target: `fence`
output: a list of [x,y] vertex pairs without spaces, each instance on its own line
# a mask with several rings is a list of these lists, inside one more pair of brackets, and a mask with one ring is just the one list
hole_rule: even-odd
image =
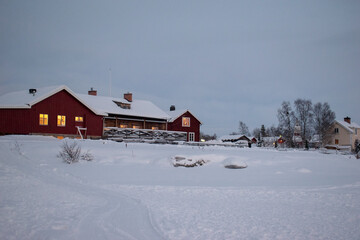
[[170,142],[175,141],[186,141],[187,139],[187,132],[171,131],[158,130],[144,129],[121,128],[114,127],[108,127],[104,129],[104,137],[109,139],[121,141],[126,140],[134,140],[138,141],[147,140],[157,140]]

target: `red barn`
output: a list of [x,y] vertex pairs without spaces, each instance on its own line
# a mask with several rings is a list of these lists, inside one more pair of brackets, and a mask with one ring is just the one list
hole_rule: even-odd
[[88,130],[82,132],[89,137],[101,137],[103,130],[103,114],[90,107],[66,86],[57,86],[53,87],[47,87],[39,89],[29,89],[29,91],[22,91],[6,94],[0,97],[0,134],[35,134],[61,136],[64,137],[78,135],[78,127]]
[[188,110],[175,110],[175,106],[171,106],[169,114],[171,117],[168,123],[168,130],[171,131],[178,131],[187,132],[187,141],[200,141],[200,126],[202,123]]
[[97,96],[97,91],[92,89],[86,94],[76,94],[66,86],[56,86],[9,93],[0,97],[0,134],[27,134],[50,135],[60,137],[80,137],[80,134],[88,138],[100,138],[104,136],[104,131],[111,129],[122,129],[126,131],[133,129],[147,129],[153,131],[163,131],[170,130],[187,132],[187,141],[200,141],[200,126],[201,122],[188,111],[171,111],[171,115],[169,115],[149,101],[133,99],[132,93],[125,93],[123,98]]

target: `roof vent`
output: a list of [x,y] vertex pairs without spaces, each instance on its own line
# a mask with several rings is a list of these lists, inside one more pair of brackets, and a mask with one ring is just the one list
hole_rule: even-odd
[[38,91],[35,89],[29,89],[29,94],[33,94],[34,97],[36,95],[34,94]]
[[170,111],[175,111],[176,110],[175,105],[171,105],[170,107]]

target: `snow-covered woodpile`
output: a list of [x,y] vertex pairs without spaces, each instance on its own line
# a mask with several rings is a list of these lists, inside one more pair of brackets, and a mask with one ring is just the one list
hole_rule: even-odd
[[140,141],[149,140],[155,140],[171,142],[174,141],[186,141],[187,137],[187,132],[170,131],[156,130],[142,129],[120,128],[113,127],[109,127],[104,129],[104,137],[108,138],[109,139],[121,141],[126,140],[142,140]]

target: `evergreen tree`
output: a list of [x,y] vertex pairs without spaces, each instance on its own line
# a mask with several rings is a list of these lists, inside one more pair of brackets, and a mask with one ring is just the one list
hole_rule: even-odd
[[267,137],[266,130],[264,125],[262,125],[261,128],[260,133],[262,138],[263,137]]

